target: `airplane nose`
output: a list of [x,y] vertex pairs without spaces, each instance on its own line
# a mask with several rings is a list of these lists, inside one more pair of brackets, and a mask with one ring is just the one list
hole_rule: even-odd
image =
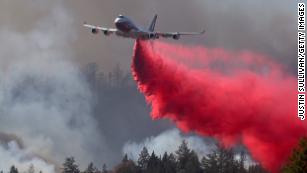
[[114,21],[115,24],[120,22],[120,18],[116,18]]

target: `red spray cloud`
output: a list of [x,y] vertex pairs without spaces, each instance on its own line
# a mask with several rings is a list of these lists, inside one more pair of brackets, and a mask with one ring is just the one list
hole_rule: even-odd
[[153,119],[162,118],[168,118],[175,122],[179,128],[185,131],[194,131],[201,135],[211,136],[221,141],[224,145],[228,146],[238,143],[243,143],[250,151],[254,158],[262,163],[264,167],[272,172],[276,173],[287,159],[292,149],[297,143],[299,138],[307,134],[307,123],[298,119],[296,110],[297,102],[296,83],[294,78],[284,73],[281,66],[271,61],[265,56],[245,51],[237,53],[219,49],[211,49],[200,47],[192,47],[186,48],[181,46],[158,42],[137,41],[135,45],[132,70],[140,91],[144,93],[146,99],[152,106],[152,115]]

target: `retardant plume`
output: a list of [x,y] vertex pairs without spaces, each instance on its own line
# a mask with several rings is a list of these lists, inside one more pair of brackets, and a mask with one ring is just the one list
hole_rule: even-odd
[[259,161],[270,171],[276,173],[287,159],[292,149],[296,145],[299,138],[307,134],[307,123],[299,120],[296,114],[296,83],[294,78],[284,73],[282,67],[266,56],[246,51],[236,53],[220,49],[213,49],[198,47],[192,47],[186,48],[181,46],[158,42],[137,41],[135,46],[132,69],[136,81],[140,90],[145,95],[146,99],[152,106],[152,115],[153,119],[166,118],[173,120],[182,131],[194,131],[201,135],[211,136],[219,140],[227,147],[241,142],[249,149],[254,159]]

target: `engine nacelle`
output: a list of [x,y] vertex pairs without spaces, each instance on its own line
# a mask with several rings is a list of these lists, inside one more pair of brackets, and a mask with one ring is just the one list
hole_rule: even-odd
[[104,33],[103,34],[107,36],[111,34],[112,33],[107,30],[106,30],[102,32]]
[[173,39],[178,40],[180,39],[180,35],[178,34],[174,35],[173,34]]
[[150,38],[148,39],[158,39],[159,37],[159,35],[154,33],[150,33],[148,37]]
[[92,28],[91,32],[94,34],[98,34],[99,30],[95,28]]
[[151,33],[149,35],[149,39],[154,39],[155,38],[155,34]]

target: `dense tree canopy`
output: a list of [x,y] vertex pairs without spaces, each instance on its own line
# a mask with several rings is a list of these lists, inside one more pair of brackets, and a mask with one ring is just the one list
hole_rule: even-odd
[[305,137],[306,138],[302,138],[297,148],[295,148],[290,158],[289,157],[289,161],[284,167],[282,172],[285,173],[306,173],[307,171],[307,138]]
[[[181,145],[177,149],[174,154],[165,152],[162,156],[156,155],[153,150],[150,155],[146,146],[142,149],[136,162],[130,159],[127,154],[124,155],[120,163],[111,170],[108,170],[106,165],[98,166],[102,169],[100,171],[91,161],[84,171],[80,171],[79,167],[74,158],[75,157],[67,157],[62,166],[61,173],[268,173],[258,164],[246,164],[246,155],[244,152],[236,153],[231,149],[226,149],[222,147],[219,147],[210,154],[204,156],[200,160],[197,153],[189,148],[187,141],[182,141]],[[301,141],[300,146],[295,150],[290,162],[284,169],[285,173],[303,173],[306,169],[306,139]],[[19,173],[17,167],[12,166],[9,173]],[[36,173],[33,165],[31,165],[26,173]],[[293,171],[291,170],[296,170],[297,172]]]
[[146,147],[144,147],[141,152],[139,156],[139,158],[137,162],[138,166],[141,170],[146,170],[150,159],[150,156]]
[[78,166],[75,161],[74,157],[68,157],[63,164],[62,173],[80,173],[79,167]]

